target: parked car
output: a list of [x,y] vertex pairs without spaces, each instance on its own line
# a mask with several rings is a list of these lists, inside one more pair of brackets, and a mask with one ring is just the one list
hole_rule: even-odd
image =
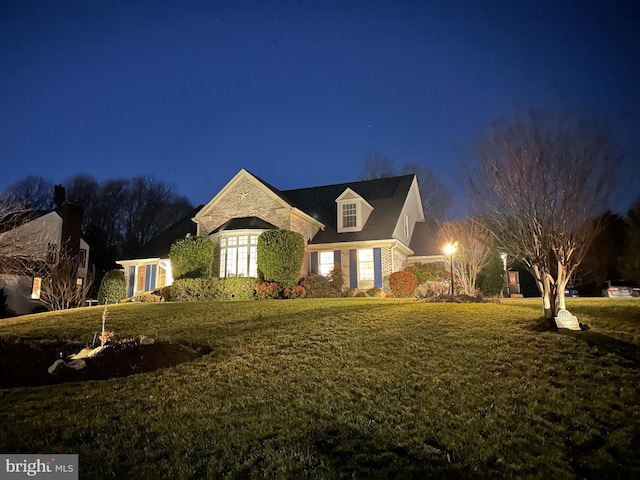
[[624,280],[607,280],[602,286],[602,296],[606,297],[615,298],[636,297],[640,297],[640,286],[635,282]]
[[573,285],[567,285],[564,293],[566,298],[567,297],[577,297],[579,296],[578,291]]

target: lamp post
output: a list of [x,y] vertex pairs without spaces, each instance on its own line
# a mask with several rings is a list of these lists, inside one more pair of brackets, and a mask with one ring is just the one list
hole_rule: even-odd
[[501,258],[503,261],[504,279],[503,290],[502,288],[503,297],[508,297],[509,295],[508,273],[507,268],[507,256],[506,252],[501,254]]
[[451,287],[450,291],[452,297],[454,294],[454,289],[453,268],[453,255],[456,249],[455,244],[449,244],[445,245],[444,250],[445,254],[449,255],[450,257],[450,265],[451,283]]

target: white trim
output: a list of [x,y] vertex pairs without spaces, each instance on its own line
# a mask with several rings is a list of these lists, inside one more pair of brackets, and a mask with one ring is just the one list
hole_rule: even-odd
[[311,244],[306,246],[306,251],[309,252],[329,250],[344,250],[366,248],[372,248],[379,247],[384,248],[391,247],[398,248],[400,252],[409,256],[414,253],[409,247],[395,239],[390,239],[386,240],[372,240],[348,242],[341,242],[318,244]]

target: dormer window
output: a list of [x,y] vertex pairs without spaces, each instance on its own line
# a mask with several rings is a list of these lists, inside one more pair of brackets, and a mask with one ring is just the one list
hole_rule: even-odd
[[348,188],[336,199],[337,207],[337,227],[338,233],[355,232],[361,231],[366,223],[373,208],[366,200],[354,191]]
[[354,227],[358,226],[357,225],[357,207],[356,203],[348,203],[342,205],[342,228]]

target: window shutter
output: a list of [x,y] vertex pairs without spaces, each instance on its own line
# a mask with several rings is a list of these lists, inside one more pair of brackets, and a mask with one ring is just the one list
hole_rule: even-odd
[[310,273],[313,274],[318,274],[318,252],[311,252],[311,258]]
[[151,275],[151,265],[146,265],[145,270],[145,291],[149,291],[151,289],[150,285]]
[[154,290],[156,287],[156,279],[157,265],[153,264],[155,265],[151,265],[151,271],[150,286],[149,290]]
[[334,266],[337,266],[341,268],[341,251],[339,250],[335,250],[334,253]]
[[374,272],[374,287],[378,288],[382,288],[382,267],[381,252],[381,248],[373,248]]
[[358,284],[357,273],[357,251],[354,249],[349,249],[349,276],[350,288],[357,288]]
[[129,278],[128,293],[128,297],[129,297],[133,296],[134,292],[135,284],[135,277],[136,279],[135,272],[135,266],[130,266],[129,269]]

